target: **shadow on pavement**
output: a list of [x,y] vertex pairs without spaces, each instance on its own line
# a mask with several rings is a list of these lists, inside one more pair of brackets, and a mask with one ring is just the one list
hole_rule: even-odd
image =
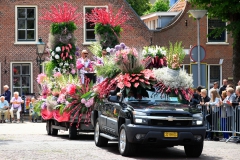
[[[94,139],[94,135],[92,134],[79,134],[76,139],[70,141],[80,141],[78,140],[85,141],[92,141],[93,143]],[[67,140],[70,140],[69,137],[68,133],[67,135],[63,134],[65,135],[60,135],[54,136],[54,137]]]
[[[155,148],[146,146],[142,146],[137,149],[135,156],[129,157],[129,158],[141,160],[158,159],[199,159],[210,160],[208,159],[214,160],[218,160],[223,158],[219,157],[207,156],[203,154],[198,158],[189,158],[185,155],[184,148],[180,149],[174,147],[168,148]],[[114,154],[115,154],[119,155],[120,154],[118,150],[118,144],[116,143],[109,143],[107,147],[102,147],[102,149],[103,149]]]

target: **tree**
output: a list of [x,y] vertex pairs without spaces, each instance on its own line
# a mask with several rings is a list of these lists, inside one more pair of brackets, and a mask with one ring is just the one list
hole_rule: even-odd
[[151,4],[150,4],[149,0],[127,0],[127,1],[139,16],[142,16],[144,12],[145,12],[150,9]]
[[205,9],[208,11],[208,16],[212,17],[216,17],[224,21],[228,22],[226,26],[227,27],[217,28],[211,33],[209,34],[213,34],[217,37],[218,36],[226,29],[231,32],[233,39],[234,43],[233,44],[233,58],[232,56],[233,62],[232,66],[233,68],[233,80],[234,84],[238,84],[237,83],[240,79],[240,1],[238,0],[230,0],[232,1],[224,0],[190,0],[190,4],[191,3],[198,8]]
[[161,11],[168,11],[170,7],[169,6],[169,0],[158,0],[151,6],[150,10],[147,11],[143,14],[148,14]]

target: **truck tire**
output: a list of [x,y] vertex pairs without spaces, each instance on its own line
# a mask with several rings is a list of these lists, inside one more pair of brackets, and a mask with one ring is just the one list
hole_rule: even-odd
[[69,126],[69,139],[71,139],[72,140],[77,138],[77,131],[76,124],[72,124],[72,126]]
[[129,156],[134,155],[134,154],[136,151],[136,145],[129,142],[128,139],[126,132],[126,128],[124,124],[122,124],[120,128],[119,137],[118,143],[118,147],[119,151],[122,156]]
[[56,136],[54,135],[58,135],[58,129],[54,129],[52,126],[54,124],[54,120],[53,119],[50,123],[51,125],[51,135]]
[[99,124],[99,120],[97,118],[94,130],[94,137],[95,145],[99,147],[102,147],[107,146],[108,142],[108,139],[104,137],[100,136],[101,131],[100,128]]
[[203,146],[204,142],[200,143],[202,144],[194,145],[188,145],[184,146],[185,154],[189,157],[199,157],[201,155],[203,148]]
[[48,135],[51,135],[51,126],[50,122],[51,124],[50,120],[47,120],[46,123],[46,130]]

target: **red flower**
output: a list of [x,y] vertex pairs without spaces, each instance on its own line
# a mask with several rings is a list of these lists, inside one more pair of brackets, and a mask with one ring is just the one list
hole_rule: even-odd
[[[51,11],[49,11],[45,9],[43,15],[40,19],[40,20],[44,20],[49,21],[53,23],[69,22],[71,21],[76,23],[77,24],[81,24],[82,22],[82,17],[83,17],[82,13],[77,13],[77,7],[75,7],[69,3],[65,2],[61,5],[60,4],[56,5],[52,5],[50,8]],[[56,6],[58,7],[55,7]]]
[[139,83],[135,83],[134,86],[136,89],[139,85]]
[[144,79],[139,79],[139,81],[144,82]]
[[149,85],[151,84],[147,81],[144,82]]
[[72,84],[69,84],[67,87],[66,92],[71,95],[75,94],[76,92],[76,85]]

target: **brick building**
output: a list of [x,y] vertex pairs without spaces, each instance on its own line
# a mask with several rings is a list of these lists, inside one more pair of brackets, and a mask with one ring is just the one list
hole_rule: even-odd
[[[36,61],[37,54],[36,53],[36,44],[38,41],[38,37],[42,37],[43,42],[47,43],[50,30],[50,25],[40,23],[39,19],[42,15],[42,9],[49,9],[50,6],[64,3],[64,1],[62,0],[2,0],[0,2],[0,48],[1,46],[0,55],[1,76],[0,81],[1,86],[6,84],[10,86],[11,91],[19,91],[21,95],[25,93],[38,93],[38,86],[36,80],[36,78],[39,72],[39,67]],[[78,7],[78,11],[85,13],[96,7],[105,7],[109,4],[113,4],[113,9],[118,10],[123,5],[125,10],[132,16],[132,20],[127,23],[132,28],[124,31],[120,40],[130,46],[134,46],[138,48],[150,44],[151,35],[152,33],[141,20],[140,18],[125,0],[68,0],[68,2]],[[83,22],[82,26],[78,26],[78,28],[75,32],[75,36],[77,37],[77,46],[81,49],[87,49],[87,48],[91,41],[95,39],[94,30]]]
[[[167,12],[159,12],[147,15],[141,17],[145,23],[153,32],[153,45],[168,46],[169,42],[170,41],[175,43],[177,41],[182,41],[184,47],[187,54],[184,63],[183,68],[187,70],[190,74],[190,64],[193,63],[190,58],[189,53],[193,46],[197,45],[197,21],[190,17],[188,11],[192,9],[188,1],[180,0]],[[207,88],[210,88],[212,86],[213,82],[217,81],[221,84],[224,78],[228,79],[231,84],[232,82],[232,53],[233,51],[231,34],[227,34],[227,31],[223,32],[221,36],[217,38],[207,37],[208,33],[215,27],[225,25],[227,24],[217,19],[209,19],[205,15],[200,21],[200,45],[204,48],[206,52],[206,56],[202,63],[206,63],[207,74],[206,79]],[[168,20],[167,24],[164,23]],[[174,17],[174,12],[176,13]]]

